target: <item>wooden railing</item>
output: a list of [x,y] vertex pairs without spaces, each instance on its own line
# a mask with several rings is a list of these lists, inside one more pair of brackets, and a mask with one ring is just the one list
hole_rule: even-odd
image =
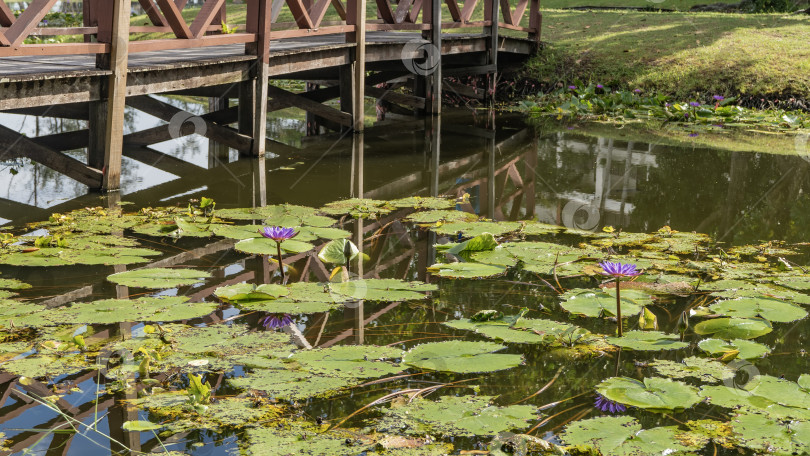
[[[269,40],[318,35],[353,33],[357,30],[353,18],[358,2],[367,0],[247,0],[247,23],[228,24],[224,0],[206,0],[189,24],[182,14],[188,0],[138,0],[149,21],[146,25],[133,25],[129,27],[129,53],[243,43],[252,45],[260,40],[259,4],[267,4],[265,15],[270,15]],[[41,22],[57,0],[33,0],[17,18],[4,1],[0,0],[0,57],[36,55],[105,54],[110,52],[114,0],[83,0],[83,27],[40,27]],[[520,0],[513,8],[509,0],[444,0],[451,22],[440,22],[443,29],[492,27],[492,1],[499,1],[502,20],[498,22],[498,27],[525,32],[539,40],[541,17],[538,0]],[[375,0],[376,18],[370,17],[365,26],[366,31],[428,31],[433,27],[423,10],[432,0],[399,0],[394,5],[388,0]],[[25,40],[33,36],[83,36],[83,42],[25,44]],[[473,21],[473,15],[480,2],[484,2],[484,20]],[[144,39],[143,34],[167,34],[159,39]],[[520,25],[527,11],[530,15],[528,28]],[[279,22],[283,12],[287,22]]]

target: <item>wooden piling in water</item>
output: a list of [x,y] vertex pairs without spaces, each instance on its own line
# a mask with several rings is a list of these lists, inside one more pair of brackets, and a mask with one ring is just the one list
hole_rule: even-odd
[[[107,83],[106,94],[106,109],[101,108],[94,110],[97,116],[106,114],[104,137],[103,174],[101,191],[117,191],[120,187],[123,138],[124,111],[126,102],[129,33],[131,4],[129,0],[115,0],[113,1],[96,3],[99,24],[98,41],[104,43],[110,43],[110,53],[97,61],[100,67],[107,67],[111,72]],[[95,120],[97,128],[101,126],[101,120],[98,116]],[[98,155],[93,158],[98,161]]]
[[[266,151],[267,100],[269,93],[269,45],[271,26],[271,16],[272,4],[271,0],[249,0],[247,13],[248,23],[248,32],[257,34],[257,42],[246,45],[246,52],[257,56],[253,74],[253,102],[252,143],[251,154],[255,156],[263,156]],[[240,104],[242,99],[240,94]]]
[[352,56],[353,75],[352,80],[352,124],[355,132],[359,132],[364,130],[365,112],[364,104],[365,92],[365,72],[366,50],[365,46],[366,34],[365,26],[366,16],[366,0],[351,0],[348,5],[347,12],[347,23],[354,26],[354,32],[347,34],[347,42],[351,42],[355,44],[354,52]]
[[485,20],[491,21],[491,25],[485,28],[485,33],[488,37],[487,43],[487,63],[496,69],[486,74],[486,87],[485,100],[486,104],[490,106],[494,105],[496,92],[497,78],[498,49],[499,31],[498,27],[499,23],[499,0],[489,0],[485,5]]

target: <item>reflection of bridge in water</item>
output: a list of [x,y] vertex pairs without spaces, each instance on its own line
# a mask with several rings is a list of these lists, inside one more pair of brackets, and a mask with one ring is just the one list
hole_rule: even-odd
[[[475,195],[462,208],[500,219],[506,216],[531,217],[534,205],[534,161],[536,146],[534,130],[524,127],[495,130],[493,117],[486,117],[479,122],[484,127],[452,125],[444,128],[444,140],[465,143],[464,153],[442,160],[441,119],[413,122],[416,136],[422,136],[422,157],[428,166],[405,175],[394,166],[382,175],[367,167],[366,142],[385,141],[385,132],[377,136],[374,129],[332,144],[322,137],[313,146],[295,152],[320,157],[330,170],[329,161],[338,162],[343,152],[350,155],[351,167],[345,196],[373,198],[392,198],[404,195]],[[161,442],[153,438],[141,443],[140,432],[126,432],[121,427],[124,422],[138,419],[138,412],[126,405],[126,400],[136,398],[142,384],[126,392],[100,395],[96,404],[94,391],[110,381],[103,374],[108,358],[102,355],[102,370],[92,370],[61,377],[52,382],[29,379],[22,381],[16,375],[0,374],[0,429],[23,428],[39,431],[6,432],[13,453],[38,443],[49,455],[68,454],[77,433],[54,433],[44,447],[41,441],[44,431],[69,428],[63,416],[46,414],[36,399],[52,395],[54,386],[79,385],[87,394],[71,394],[52,403],[66,416],[84,422],[96,415],[102,418],[98,426],[115,439],[102,443],[115,452],[124,450],[116,441],[135,451],[149,452],[160,448]],[[430,282],[425,269],[435,256],[436,235],[422,230],[410,230],[398,220],[408,213],[401,210],[376,220],[341,220],[337,226],[352,231],[352,239],[372,260],[355,271],[362,278],[415,278]],[[203,284],[178,288],[177,293],[197,302],[210,299],[215,288],[238,283],[269,283],[278,276],[277,265],[264,256],[241,255],[232,250],[235,241],[225,239],[208,243],[148,264],[145,268],[196,265],[203,259],[213,259],[206,267],[213,277]],[[301,348],[327,347],[337,344],[363,344],[365,337],[365,327],[400,306],[400,302],[380,304],[360,300],[346,306],[343,310],[312,315],[284,329]],[[247,175],[251,183],[251,198],[256,206],[268,204],[268,183],[276,176],[266,171],[279,165],[280,157],[238,161],[196,170],[198,177],[208,182],[209,189],[201,191],[197,180],[178,179],[127,195],[127,200],[156,201],[166,195],[184,195],[166,199],[169,203],[200,194],[208,195],[234,178]],[[98,278],[46,298],[25,296],[52,307],[79,301],[108,297],[127,298],[132,294],[126,286],[116,286],[114,292],[104,280],[108,273],[126,271],[126,265],[106,268],[89,267]],[[291,280],[328,282],[331,270],[317,257],[317,249],[290,256],[283,260],[291,268]],[[139,324],[134,322],[108,326],[84,339],[88,345],[131,335]],[[33,221],[43,214],[79,207],[87,200],[82,198],[32,214],[31,207],[22,207],[25,217],[12,213],[0,214],[15,218],[13,223],[19,224],[22,219]],[[222,309],[192,323],[218,324],[235,318],[234,312]],[[305,186],[300,175],[291,175],[283,182],[272,185]],[[226,374],[208,374],[207,379],[215,388],[223,383]],[[165,446],[182,441],[189,433],[180,433],[162,441]],[[39,289],[54,290],[53,277],[48,283],[29,280]],[[337,186],[343,176],[332,175],[332,180],[320,184]],[[154,378],[164,381],[169,374],[164,373]],[[330,172],[317,171],[319,180]],[[386,150],[386,157],[397,156],[390,150]],[[116,205],[115,198],[108,198],[108,204]],[[179,167],[188,167],[186,163],[174,163]]]

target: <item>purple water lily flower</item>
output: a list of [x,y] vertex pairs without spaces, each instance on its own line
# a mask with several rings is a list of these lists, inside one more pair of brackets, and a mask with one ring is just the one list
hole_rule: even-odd
[[293,323],[291,316],[287,314],[275,314],[264,318],[261,323],[265,328],[271,330],[275,330],[280,329],[289,325]]
[[604,270],[600,273],[604,275],[616,278],[633,277],[641,275],[641,272],[636,269],[636,265],[632,264],[625,264],[617,262],[609,262],[605,261],[598,264]]
[[574,85],[570,85],[569,87],[568,85],[568,89],[572,90],[576,90],[578,88]]
[[693,107],[698,107],[702,105],[698,102],[693,101],[688,104]]
[[723,101],[725,99],[724,96],[718,95],[714,95],[713,98],[715,100],[719,102],[719,101]]
[[597,84],[596,87],[598,89],[602,89],[604,88],[602,84]]
[[612,414],[625,412],[628,408],[624,405],[608,399],[601,395],[602,394],[597,394],[597,397],[594,406],[603,412],[607,412]]
[[279,242],[290,239],[294,238],[298,234],[294,228],[290,228],[275,226],[263,227],[259,232],[263,237]]
[[268,226],[259,230],[259,233],[264,237],[272,240],[276,242],[277,250],[277,259],[282,279],[283,282],[285,278],[284,267],[282,260],[282,252],[281,245],[282,241],[288,240],[294,238],[298,233],[294,228],[290,228],[277,226]]
[[642,89],[636,88],[638,89],[634,89],[634,93],[638,94],[641,93],[642,93]]

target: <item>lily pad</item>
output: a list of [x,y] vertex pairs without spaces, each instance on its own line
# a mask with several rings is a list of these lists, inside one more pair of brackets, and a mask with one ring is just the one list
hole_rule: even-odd
[[477,219],[476,215],[461,211],[455,210],[430,210],[428,211],[420,211],[412,214],[407,217],[406,220],[418,224],[431,224],[461,221],[469,222]]
[[336,265],[346,265],[348,261],[355,259],[359,253],[358,247],[351,241],[347,239],[337,239],[326,243],[321,249],[318,254],[318,258],[323,262]]
[[736,339],[729,341],[718,339],[709,338],[703,340],[698,343],[698,347],[702,350],[714,356],[718,356],[735,351],[739,352],[736,358],[745,359],[750,359],[759,358],[771,352],[771,348],[766,345],[742,339]]
[[713,304],[708,308],[715,314],[724,316],[745,318],[760,317],[770,321],[783,322],[790,322],[802,319],[807,316],[807,312],[802,308],[794,304],[771,298],[753,298],[749,297],[723,301]]
[[504,350],[505,346],[490,342],[452,341],[445,341],[418,345],[407,352],[403,358],[403,363],[422,369],[461,373],[470,373],[491,372],[508,369],[520,365],[522,361],[522,356],[515,354],[498,354],[493,352]]
[[390,212],[395,208],[385,201],[361,198],[351,198],[353,199],[341,200],[326,204],[324,207],[320,208],[320,212],[331,215],[342,215],[347,214],[357,218],[376,218]]
[[192,319],[207,315],[216,310],[217,303],[189,303],[187,297],[181,296],[166,296],[164,297],[144,297],[136,299],[111,299],[77,303],[40,313],[40,318],[54,325],[63,324],[106,324],[130,321],[163,322]]
[[455,235],[458,233],[465,237],[472,237],[479,236],[485,233],[489,233],[491,235],[498,236],[519,230],[522,226],[519,222],[504,222],[482,221],[467,222],[463,221],[456,221],[443,224],[435,228],[434,231],[439,234],[450,235]]
[[435,401],[419,397],[404,405],[396,405],[383,410],[383,417],[374,423],[375,430],[416,435],[483,436],[492,436],[502,432],[526,428],[529,422],[538,418],[536,408],[528,405],[515,405],[500,407],[491,404],[493,397],[483,396],[445,396]]
[[445,209],[449,209],[456,206],[456,202],[454,198],[432,197],[427,197],[413,196],[389,201],[389,204],[395,207],[402,208],[414,208],[420,210]]
[[[275,256],[277,255],[277,249],[276,242],[269,239],[261,238],[251,238],[242,240],[236,243],[234,247],[236,250],[244,253]],[[308,242],[301,241],[294,239],[290,239],[281,242],[282,253],[300,253],[308,251],[314,248],[314,245]]]
[[[603,317],[616,315],[616,299],[615,292],[611,294],[605,291],[601,291],[582,289],[574,289],[562,295],[563,301],[560,306],[567,311],[574,314],[590,317]],[[626,317],[637,315],[641,312],[643,305],[651,301],[650,296],[645,293],[634,290],[626,290],[621,293],[621,301],[622,315]]]
[[694,330],[697,334],[704,335],[710,335],[724,339],[752,339],[772,332],[772,327],[767,320],[750,318],[717,318],[712,320],[703,321],[695,325]]
[[690,344],[680,341],[678,336],[666,334],[658,331],[629,331],[624,333],[623,337],[609,337],[605,340],[610,344],[634,350],[645,351],[671,350],[685,348]]
[[166,289],[203,282],[210,277],[209,273],[202,271],[190,269],[147,268],[134,270],[113,274],[107,277],[109,281],[123,286],[157,289]]
[[343,282],[335,282],[328,285],[330,292],[343,297],[345,301],[364,300],[384,302],[391,302],[427,299],[425,292],[439,290],[436,285],[419,282],[408,282],[396,279],[362,279]]
[[735,373],[735,369],[718,361],[695,357],[684,358],[681,362],[676,362],[669,360],[657,360],[650,364],[659,374],[673,379],[694,378],[706,383],[717,383],[734,377]]
[[632,406],[653,411],[664,411],[683,410],[691,407],[701,400],[696,388],[673,380],[655,377],[645,378],[643,382],[628,377],[614,377],[601,382],[596,388],[601,395],[608,399],[628,406]]
[[583,446],[595,449],[600,454],[614,456],[637,456],[659,454],[673,455],[682,454],[692,454],[708,443],[709,439],[690,432],[680,430],[675,426],[658,427],[642,431],[640,424],[633,418],[625,416],[617,417],[604,416],[575,422],[566,426],[562,439],[567,444],[579,447]]
[[456,263],[437,263],[427,268],[428,272],[439,277],[450,278],[485,278],[492,277],[504,274],[506,270],[503,266],[478,263],[462,262]]

